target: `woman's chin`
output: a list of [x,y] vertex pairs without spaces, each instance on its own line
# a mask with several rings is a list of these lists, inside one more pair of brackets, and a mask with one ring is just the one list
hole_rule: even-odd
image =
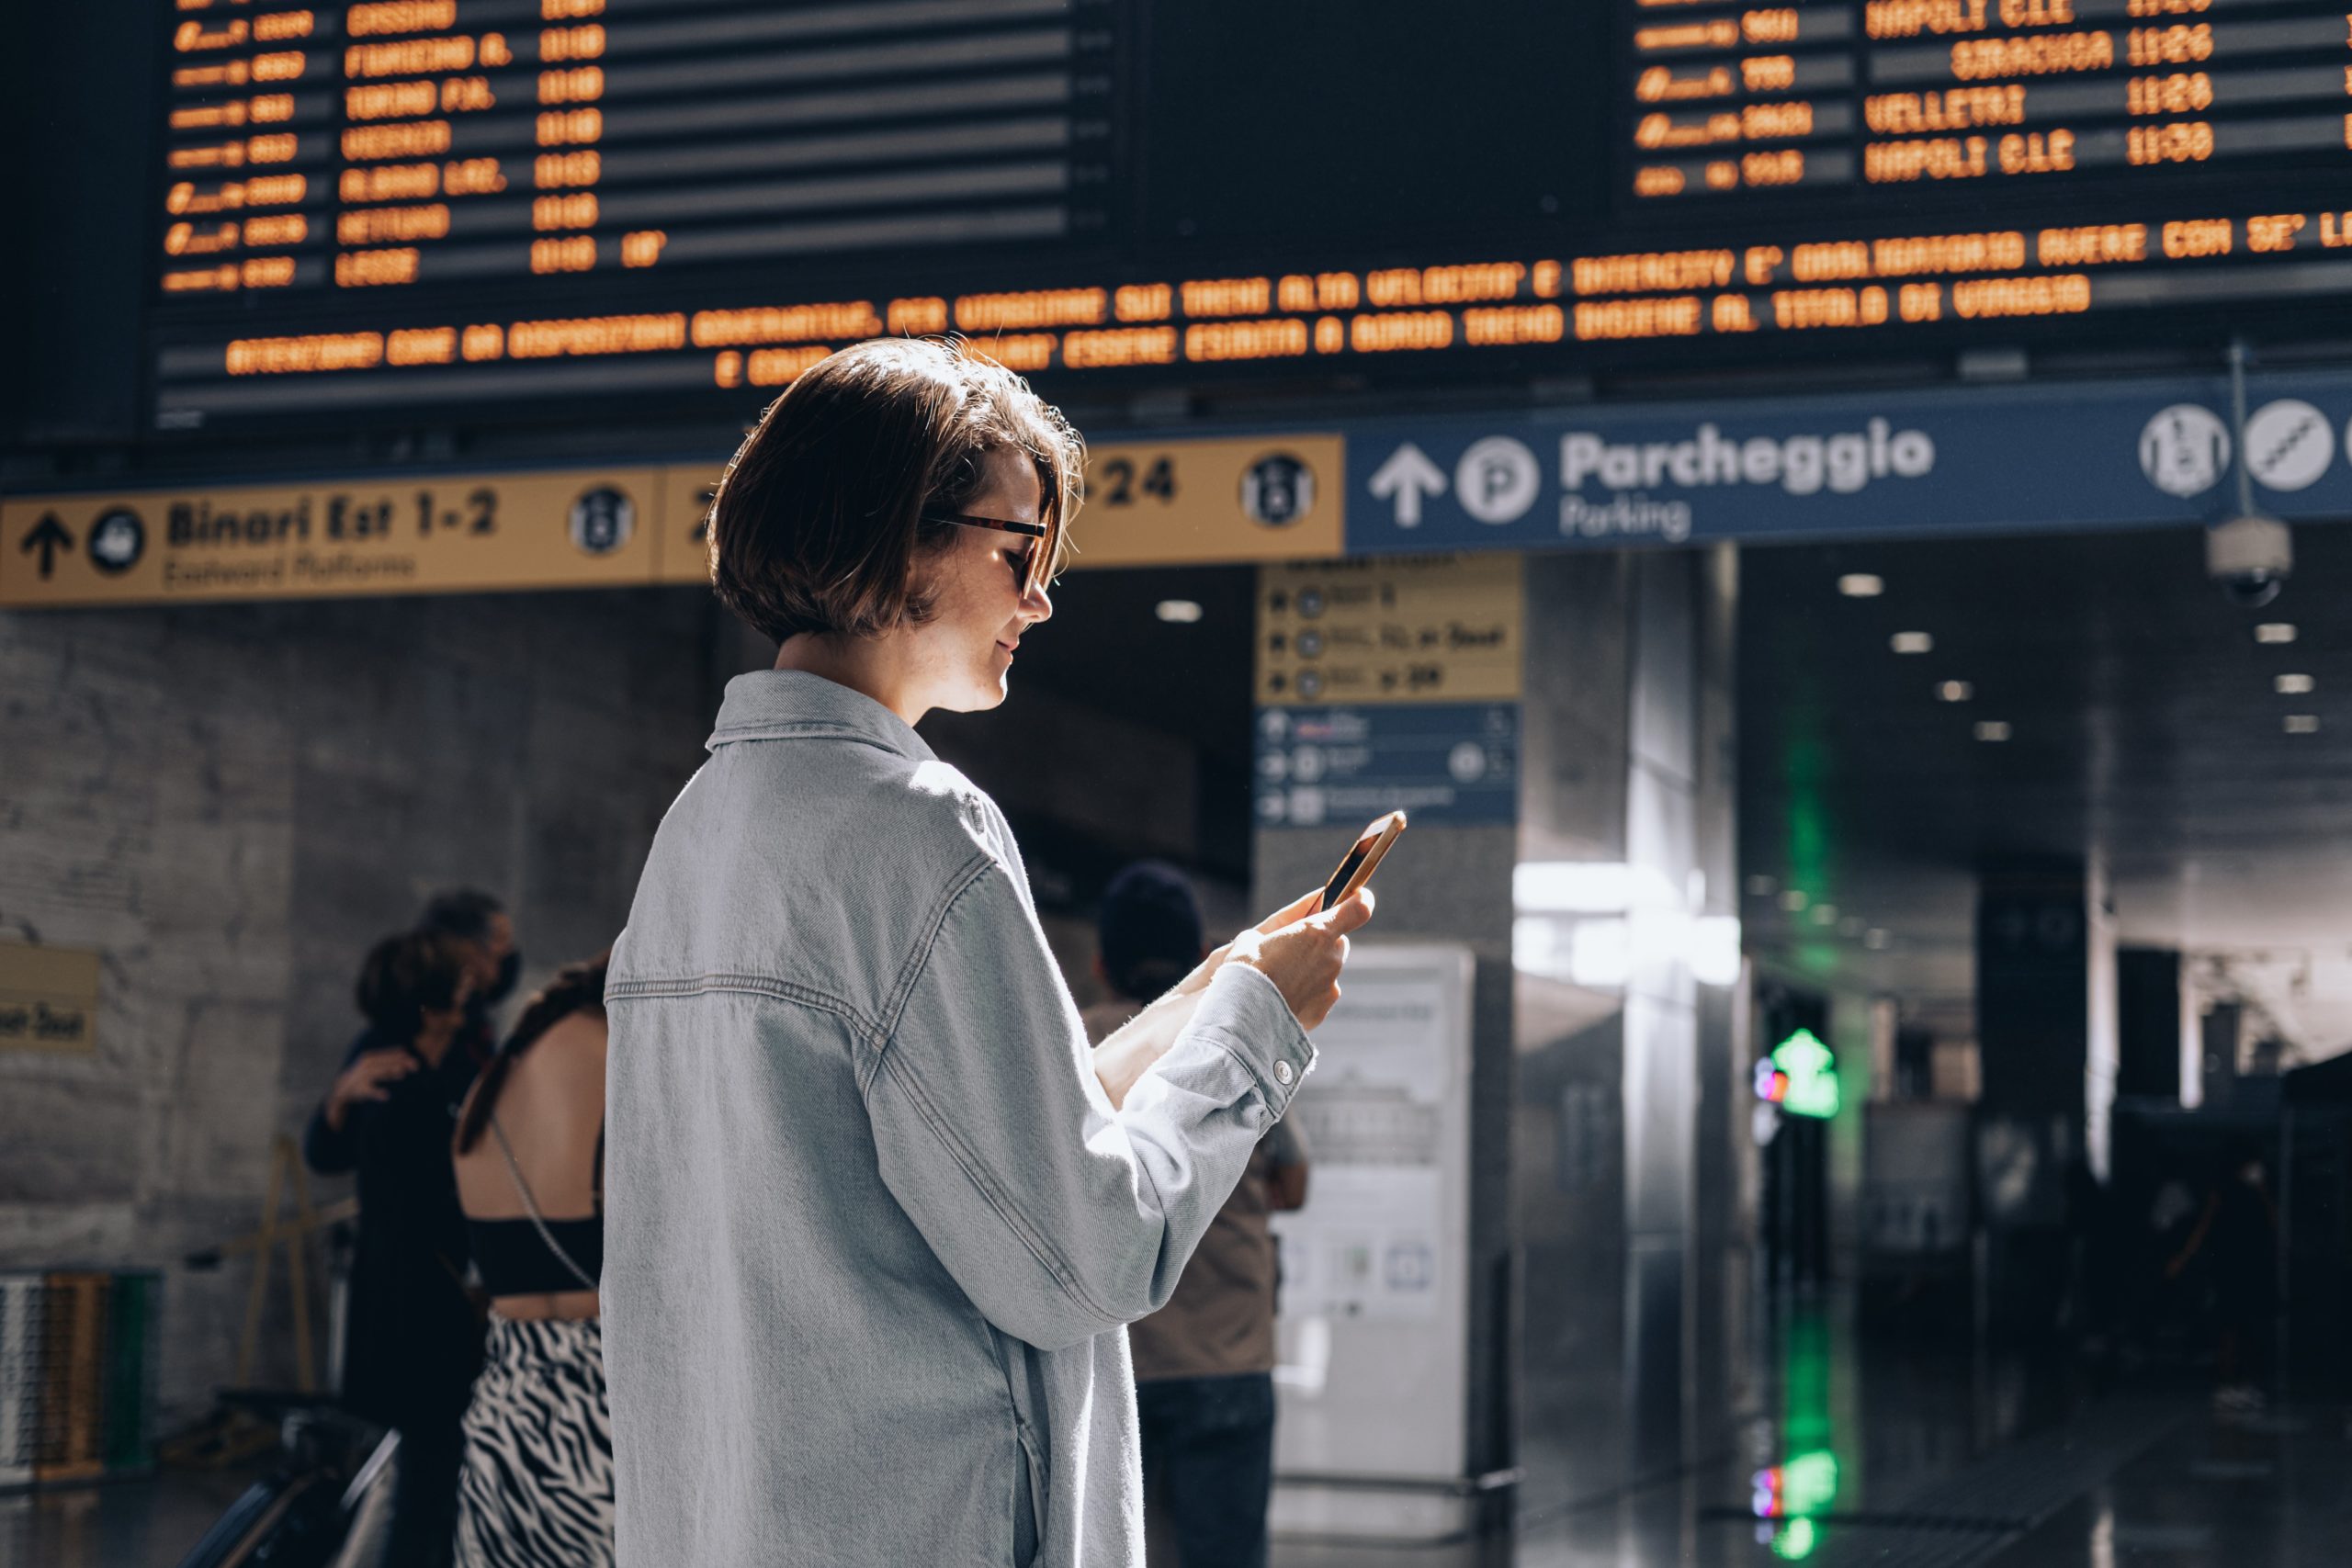
[[1005,672],[975,681],[954,699],[941,702],[934,705],[947,711],[965,713],[987,711],[1001,705],[1009,695],[1009,678]]

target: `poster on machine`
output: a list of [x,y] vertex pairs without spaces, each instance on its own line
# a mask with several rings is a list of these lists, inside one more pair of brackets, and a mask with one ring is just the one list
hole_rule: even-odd
[[1288,1113],[1305,1135],[1311,1163],[1312,1201],[1306,1209],[1273,1221],[1281,1245],[1283,1313],[1287,1315],[1425,1323],[1435,1317],[1443,1195],[1440,1134],[1448,1088],[1442,990],[1410,974],[1381,973],[1350,971],[1346,995],[1320,1032],[1318,1066]]
[[1343,997],[1317,1033],[1317,1064],[1285,1113],[1306,1134],[1310,1175],[1306,1206],[1272,1218],[1283,1266],[1278,1323],[1277,1473],[1455,1479],[1466,1453],[1461,1420],[1439,1415],[1464,1411],[1467,1346],[1468,1166],[1471,953],[1460,944],[1362,942],[1351,953]]

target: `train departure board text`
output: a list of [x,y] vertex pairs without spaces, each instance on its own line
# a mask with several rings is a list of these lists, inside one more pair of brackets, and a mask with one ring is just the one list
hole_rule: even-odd
[[2093,176],[2123,176],[2122,185],[2160,185],[2165,172],[2208,165],[2264,170],[2342,163],[2352,151],[2352,15],[2337,5],[2256,0],[1868,0],[1758,6],[1707,0],[1618,0],[1625,32],[1622,192],[1644,203],[1702,202],[1735,193],[2067,185]]
[[1054,243],[1102,231],[1116,187],[1110,100],[1118,49],[1117,6],[1102,0],[876,0],[856,5],[682,7],[648,0],[397,0],[303,8],[167,0],[171,61],[159,288],[168,297],[246,290],[367,291],[787,261],[831,254]]
[[[2352,11],[2294,0],[1609,0],[1533,31],[1513,7],[1457,16],[1368,0],[1350,43],[1288,15],[1253,32],[1237,2],[1174,7],[1125,0],[374,0],[304,8],[270,0],[155,0],[167,58],[153,175],[145,408],[153,430],[187,432],[353,421],[527,422],[602,400],[654,399],[665,409],[741,407],[846,344],[876,334],[957,333],[1022,372],[1133,386],[1214,378],[1518,375],[1657,364],[1759,363],[1798,342],[1950,347],[2222,332],[2292,310],[2301,332],[2352,304]],[[1221,224],[1207,160],[1224,160],[1258,205]],[[1446,29],[1419,73],[1404,25]],[[1492,122],[1487,141],[1435,134]]]

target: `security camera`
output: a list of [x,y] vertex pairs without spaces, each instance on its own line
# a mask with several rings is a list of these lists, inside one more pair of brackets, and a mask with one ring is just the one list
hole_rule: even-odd
[[2255,513],[2236,516],[2209,528],[2207,542],[2208,572],[2233,603],[2248,609],[2260,608],[2276,599],[2293,567],[2292,538],[2287,524]]

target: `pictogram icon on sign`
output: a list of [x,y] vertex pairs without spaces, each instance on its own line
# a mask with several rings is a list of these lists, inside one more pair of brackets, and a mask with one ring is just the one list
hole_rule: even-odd
[[1283,527],[1296,522],[1311,513],[1315,500],[1315,476],[1309,465],[1291,454],[1276,452],[1259,458],[1245,471],[1241,485],[1241,499],[1245,513],[1257,523],[1269,527]]
[[1367,485],[1374,499],[1392,501],[1394,522],[1399,528],[1414,528],[1421,525],[1423,498],[1443,494],[1449,486],[1446,475],[1414,443],[1403,443],[1372,475]]
[[610,486],[598,486],[581,494],[573,502],[569,513],[569,533],[575,547],[591,555],[608,555],[623,547],[634,532],[634,503],[625,492]]
[[2139,457],[2144,474],[2156,489],[2179,498],[2194,497],[2215,485],[2230,461],[2231,437],[2220,418],[2200,405],[2182,402],[2159,411],[2146,424],[2140,438]]
[[2252,479],[2270,490],[2284,492],[2304,490],[2318,480],[2332,464],[2335,454],[2334,431],[2326,416],[2308,401],[2284,398],[2263,406],[2248,419],[2244,434],[2245,456]]
[[39,574],[43,581],[49,580],[53,574],[55,556],[59,550],[72,551],[75,542],[73,535],[62,525],[54,513],[45,513],[22,542],[20,548],[26,554],[40,553]]
[[1480,523],[1495,525],[1508,525],[1527,514],[1541,487],[1541,468],[1532,452],[1521,443],[1506,435],[1483,438],[1468,447],[1455,468],[1454,485],[1458,501],[1464,511]]
[[93,564],[103,573],[117,576],[132,569],[143,556],[147,535],[140,514],[127,508],[118,508],[102,514],[92,525],[86,547]]

